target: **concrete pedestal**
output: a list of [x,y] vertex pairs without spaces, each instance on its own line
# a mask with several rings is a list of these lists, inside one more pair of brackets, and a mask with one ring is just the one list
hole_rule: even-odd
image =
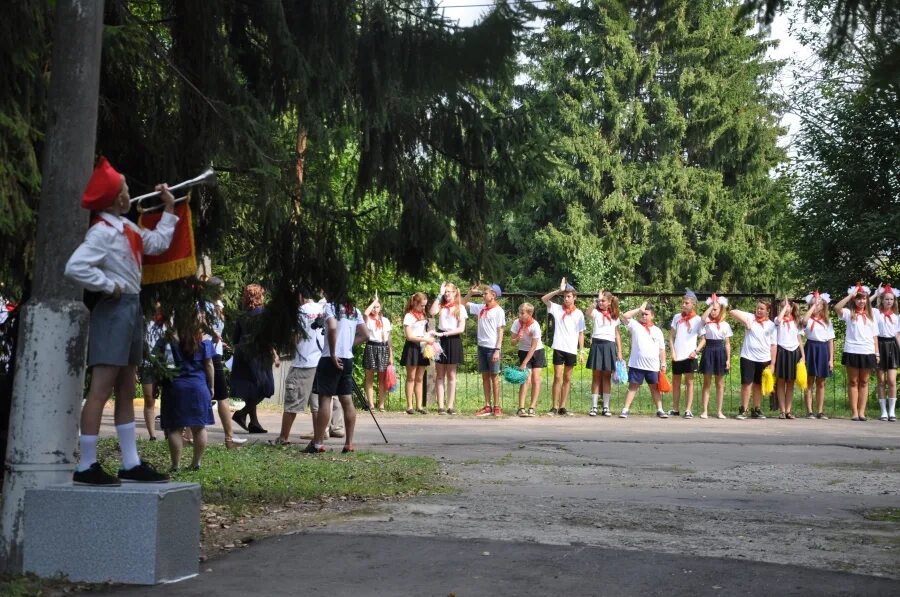
[[198,574],[199,560],[201,494],[199,485],[186,483],[146,484],[126,483],[119,487],[103,488],[85,486],[61,485],[26,491],[24,516],[25,534],[23,561],[23,570],[44,577],[67,577],[70,581],[89,582],[111,582],[133,584],[154,584],[184,579]]

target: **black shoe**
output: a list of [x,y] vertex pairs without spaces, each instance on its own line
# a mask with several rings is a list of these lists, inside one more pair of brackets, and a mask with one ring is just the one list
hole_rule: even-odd
[[570,414],[566,408],[559,408],[558,411],[558,415],[561,416],[570,416]]
[[239,426],[246,431],[249,431],[246,422],[247,414],[240,411],[236,411],[232,416],[232,420]]
[[257,424],[250,423],[247,428],[248,433],[253,434],[260,434],[267,433],[267,430],[263,428]]
[[303,453],[312,454],[318,454],[319,450],[315,447],[314,442],[315,441],[310,441],[309,443],[303,451]]
[[169,481],[169,476],[158,472],[150,466],[142,461],[140,464],[127,470],[123,469],[119,469],[118,474],[119,481],[129,482],[150,483],[164,483]]
[[120,481],[116,478],[104,471],[99,463],[95,462],[87,469],[83,471],[75,471],[73,475],[73,484],[78,485],[105,486],[117,486],[121,485]]

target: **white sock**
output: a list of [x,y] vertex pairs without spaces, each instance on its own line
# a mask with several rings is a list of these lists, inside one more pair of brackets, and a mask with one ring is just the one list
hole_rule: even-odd
[[79,463],[76,468],[77,471],[81,472],[86,470],[98,460],[96,459],[98,435],[80,435],[79,441],[80,449],[80,458]]
[[603,403],[603,407],[607,409],[609,408],[610,401],[611,395],[607,393],[603,394],[602,395]]
[[592,397],[592,409],[596,409],[597,408],[599,395],[597,394],[592,394],[591,399]]
[[884,417],[888,416],[886,405],[886,399],[884,398],[879,398],[878,401],[880,406],[881,412],[881,416]]
[[121,425],[117,425],[116,429],[122,456],[122,468],[126,470],[136,467],[141,463],[136,446],[136,427],[134,421]]
[[317,449],[317,450],[322,448],[323,446],[323,444],[319,443],[314,443],[314,448]]
[[896,417],[895,411],[896,405],[896,401],[897,401],[896,397],[893,397],[888,399],[889,409],[889,417]]

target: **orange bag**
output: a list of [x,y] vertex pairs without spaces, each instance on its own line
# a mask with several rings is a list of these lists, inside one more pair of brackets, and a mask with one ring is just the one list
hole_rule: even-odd
[[670,383],[664,372],[660,371],[659,373],[658,388],[661,393],[667,393],[671,392],[672,388]]

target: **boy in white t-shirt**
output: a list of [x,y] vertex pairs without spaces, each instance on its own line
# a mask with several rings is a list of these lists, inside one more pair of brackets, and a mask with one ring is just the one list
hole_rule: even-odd
[[[669,332],[669,346],[673,360],[672,381],[673,407],[668,413],[673,416],[680,416],[681,381],[684,376],[686,396],[686,404],[684,418],[689,419],[693,418],[692,411],[694,392],[694,374],[697,370],[697,356],[702,347],[703,342],[701,332],[703,325],[702,318],[696,313],[697,297],[693,291],[687,290],[682,300],[681,312],[673,317]],[[701,345],[697,346],[699,336]]]
[[[477,342],[478,368],[482,377],[485,406],[474,414],[478,417],[491,416],[502,417],[502,409],[500,405],[500,382],[499,378],[501,350],[506,323],[504,310],[498,305],[497,300],[502,294],[501,288],[495,284],[483,287],[473,286],[461,300],[462,304],[468,308],[469,313],[477,317]],[[483,293],[485,304],[468,302],[474,293]]]
[[[533,316],[534,308],[530,303],[522,303],[519,308],[519,317],[512,323],[511,328],[512,342],[518,342],[519,369],[523,371],[530,369],[528,377],[519,389],[519,407],[516,415],[522,417],[535,417],[540,392],[541,378],[541,370],[546,367],[546,358],[543,344],[541,340],[541,330],[540,326]],[[525,398],[529,384],[531,385],[531,400],[529,409],[525,410]]]
[[[583,354],[585,322],[583,313],[575,304],[576,294],[575,289],[562,278],[559,288],[543,296],[541,300],[547,306],[548,314],[554,318],[553,353],[554,375],[550,415],[570,415],[566,407],[570,392],[572,375],[576,362],[580,362]],[[563,292],[563,305],[555,304],[551,299]]]
[[[654,307],[645,302],[640,306],[621,315],[631,336],[631,352],[629,360],[629,385],[624,406],[619,417],[628,418],[630,406],[641,384],[646,381],[650,389],[652,397],[657,407],[656,415],[661,418],[668,418],[668,414],[663,409],[661,395],[658,387],[659,373],[666,370],[665,340],[662,331],[653,322],[655,312]],[[639,322],[633,318],[639,316]]]

